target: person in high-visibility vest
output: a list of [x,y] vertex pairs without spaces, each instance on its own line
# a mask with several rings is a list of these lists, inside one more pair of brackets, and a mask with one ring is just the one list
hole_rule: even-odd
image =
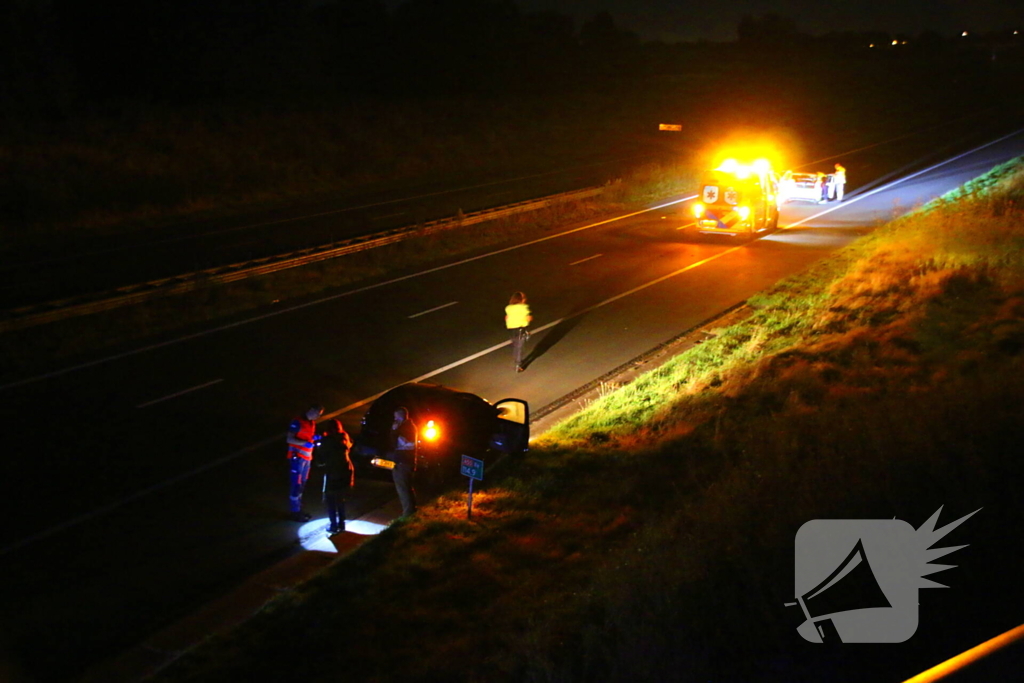
[[323,406],[315,405],[309,408],[302,417],[297,417],[291,422],[286,437],[288,446],[287,453],[290,475],[290,485],[289,508],[292,520],[300,522],[308,521],[311,517],[302,507],[302,497],[308,477],[314,449],[320,438],[316,432],[316,421],[323,413]]
[[525,294],[521,292],[515,292],[511,297],[509,303],[505,308],[505,319],[506,327],[509,331],[513,352],[513,356],[516,372],[524,372],[523,359],[523,348],[529,337],[528,326],[532,320],[532,318]]
[[835,165],[835,171],[833,175],[833,185],[836,199],[841,202],[844,196],[844,187],[846,183],[846,169],[841,164],[837,163]]

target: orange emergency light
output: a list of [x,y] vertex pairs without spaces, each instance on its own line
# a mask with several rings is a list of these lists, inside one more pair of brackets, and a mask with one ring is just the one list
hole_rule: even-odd
[[440,435],[440,431],[434,420],[429,420],[424,428],[422,432],[422,436],[425,441],[436,441]]

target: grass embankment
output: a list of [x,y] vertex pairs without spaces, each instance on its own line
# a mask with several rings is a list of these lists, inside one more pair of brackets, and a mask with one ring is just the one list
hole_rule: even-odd
[[513,241],[541,237],[573,223],[605,217],[618,211],[689,189],[694,183],[695,172],[685,166],[650,163],[639,166],[596,197],[564,203],[486,223],[452,229],[378,248],[234,283],[203,288],[187,294],[153,300],[91,315],[0,334],[0,375],[83,354],[196,325],[204,325],[255,310],[271,310],[324,292],[335,292],[347,286],[374,281]]
[[[276,601],[230,637],[218,638],[166,672],[159,680],[250,680],[274,675],[303,680],[848,680],[900,680],[1022,621],[1020,530],[1024,517],[1018,494],[1024,477],[1019,451],[1024,437],[1024,174],[1019,163],[982,191],[940,203],[888,226],[751,300],[752,317],[593,404],[540,439],[526,456],[491,474],[474,501],[474,520],[466,521],[463,496],[444,497],[298,590]],[[935,578],[952,590],[921,590],[919,632],[905,644],[830,649],[804,643],[794,631],[803,617],[792,609],[794,534],[804,522],[818,518],[904,519],[917,528],[942,505],[941,525],[981,507],[983,511],[937,546],[971,545],[944,561],[958,567]]]

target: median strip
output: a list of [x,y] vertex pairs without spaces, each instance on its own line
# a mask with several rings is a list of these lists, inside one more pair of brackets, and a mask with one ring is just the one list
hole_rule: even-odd
[[121,287],[117,289],[13,309],[5,312],[7,319],[0,321],[0,332],[16,330],[75,317],[97,313],[172,295],[182,294],[209,287],[243,280],[331,259],[396,243],[411,238],[498,219],[547,207],[555,204],[597,196],[604,188],[596,187],[560,194],[437,220],[416,226],[410,226],[340,241],[302,250],[275,255]]

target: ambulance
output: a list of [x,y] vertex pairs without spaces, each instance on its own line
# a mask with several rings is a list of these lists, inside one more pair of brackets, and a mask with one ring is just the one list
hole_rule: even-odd
[[692,205],[696,228],[701,233],[719,233],[751,238],[756,234],[777,229],[780,203],[779,188],[779,178],[767,160],[761,159],[749,164],[742,164],[734,159],[727,159],[716,168],[706,173],[701,181],[698,198]]

